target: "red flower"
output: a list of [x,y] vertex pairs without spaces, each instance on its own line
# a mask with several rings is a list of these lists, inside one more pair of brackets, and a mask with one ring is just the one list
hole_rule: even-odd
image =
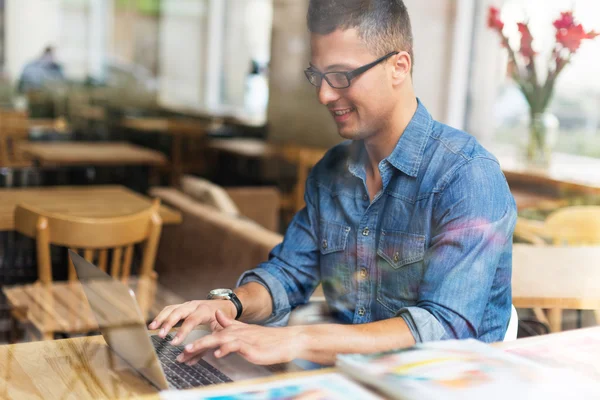
[[489,8],[488,19],[488,27],[497,30],[501,32],[504,28],[504,24],[500,18],[500,10],[497,8],[493,6]]
[[600,36],[600,32],[590,31],[586,34],[585,40],[586,39],[593,39],[598,36]]
[[525,58],[530,59],[536,54],[532,47],[533,38],[527,24],[523,23],[518,23],[518,29],[521,35],[521,46],[519,51]]
[[555,21],[554,21],[553,25],[557,30],[564,29],[568,29],[574,26],[575,25],[574,20],[573,13],[572,11],[569,11],[565,12],[561,12],[561,17]]
[[567,29],[562,28],[557,30],[556,37],[556,41],[564,48],[568,49],[571,53],[575,53],[579,49],[581,42],[585,39],[592,39],[599,35],[599,34],[593,31],[585,32],[585,31],[582,24],[574,25]]

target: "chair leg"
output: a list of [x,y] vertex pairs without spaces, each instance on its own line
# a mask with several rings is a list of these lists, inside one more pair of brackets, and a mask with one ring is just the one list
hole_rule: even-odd
[[1,174],[5,176],[5,185],[3,185],[7,188],[12,188],[14,185],[14,172],[12,169],[8,168],[3,168],[0,172]]
[[29,176],[30,170],[28,169],[22,169],[18,172],[20,173],[19,182],[20,187],[28,187],[29,185]]
[[11,325],[10,329],[9,342],[10,344],[14,344],[18,342],[18,341],[21,336],[21,331],[19,328],[19,321],[15,318],[12,315],[10,319],[11,321]]
[[535,316],[537,320],[549,326],[550,326],[550,324],[546,315],[543,310],[544,309],[538,308],[533,308],[533,311]]
[[581,329],[583,325],[583,311],[581,310],[576,310],[577,316],[577,329]]
[[559,332],[562,330],[562,309],[551,309],[550,308],[548,317],[550,324],[550,328],[552,333]]

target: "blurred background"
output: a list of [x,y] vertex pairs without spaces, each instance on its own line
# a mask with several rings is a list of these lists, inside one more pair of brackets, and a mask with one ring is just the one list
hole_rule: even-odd
[[[15,225],[13,215],[16,205],[31,203],[44,210],[97,218],[133,213],[150,206],[150,197],[162,200],[164,226],[155,262],[159,283],[185,300],[225,283],[232,285],[241,272],[265,259],[270,249],[279,242],[293,214],[303,206],[304,182],[309,170],[339,138],[334,123],[303,74],[311,56],[305,18],[308,0],[0,0],[0,208],[0,269],[3,288],[28,284],[41,278],[34,238]],[[414,82],[417,94],[434,118],[474,135],[499,158],[520,212],[515,238],[519,246],[515,253],[514,301],[524,321],[521,336],[597,324],[600,265],[578,246],[600,246],[600,78],[600,40],[585,38],[557,79],[549,104],[539,118],[546,140],[541,161],[528,154],[533,126],[531,109],[513,74],[515,68],[490,21],[490,6],[498,8],[506,38],[520,58],[523,35],[516,22],[528,22],[541,81],[551,62],[558,28],[551,24],[569,9],[587,32],[600,31],[600,2],[594,0],[405,0],[413,22],[415,55]],[[4,319],[0,316],[0,330],[11,331],[11,301],[4,300]],[[201,270],[211,278],[202,283],[185,279],[199,272],[198,260],[205,260]],[[53,261],[64,266],[65,253],[53,247]],[[67,279],[66,268],[51,271],[55,280]],[[97,191],[91,200],[81,193],[90,187]]]
[[[184,112],[198,112],[235,117],[254,126],[270,124],[272,138],[315,146],[328,146],[338,142],[332,122],[316,101],[312,88],[305,85],[302,69],[307,65],[309,52],[305,22],[306,0],[1,0],[0,5],[0,91],[2,104],[24,107],[26,94],[16,92],[20,76],[27,64],[40,57],[46,47],[51,46],[57,63],[62,67],[63,78],[44,85],[54,101],[54,109],[39,112],[54,116],[69,116],[68,98],[75,92],[97,88],[106,104],[130,107],[152,107]],[[498,38],[486,25],[487,6],[503,4],[503,19],[514,22],[530,18],[536,47],[547,55],[554,39],[552,22],[560,11],[573,9],[577,18],[586,28],[599,30],[600,3],[592,0],[518,0],[496,1],[434,0],[426,3],[406,0],[413,21],[416,53],[415,84],[419,96],[438,120],[466,129],[478,138],[506,143],[517,143],[521,134],[518,129],[527,112],[526,102],[506,75],[506,54],[498,44]],[[584,45],[561,76],[550,109],[560,122],[559,148],[564,152],[599,157],[600,152],[598,141],[599,79],[594,79],[600,56],[600,41],[591,41]],[[507,23],[505,33],[518,44],[519,31]]]

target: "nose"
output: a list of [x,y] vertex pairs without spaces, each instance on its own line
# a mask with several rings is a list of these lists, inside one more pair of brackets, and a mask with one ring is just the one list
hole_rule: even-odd
[[322,105],[327,105],[336,101],[340,98],[338,91],[330,86],[324,78],[320,88],[317,88],[317,93],[319,101]]

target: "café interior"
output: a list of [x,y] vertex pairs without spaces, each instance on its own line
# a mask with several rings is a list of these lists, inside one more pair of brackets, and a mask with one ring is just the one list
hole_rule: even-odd
[[[313,168],[330,149],[343,141],[327,108],[320,104],[304,73],[311,59],[310,34],[305,23],[309,0],[0,0],[0,398],[159,398],[159,389],[108,346],[103,324],[113,316],[123,325],[141,317],[145,327],[167,306],[202,299],[214,288],[234,288],[241,274],[267,260],[272,249],[281,242],[296,213],[305,208],[305,183]],[[416,94],[435,120],[469,133],[497,158],[516,203],[517,220],[512,241],[512,302],[516,311],[511,340],[496,344],[499,348],[544,353],[552,362],[569,367],[576,364],[600,381],[600,226],[600,38],[600,4],[594,0],[404,0],[412,20],[415,57],[413,79]],[[545,66],[559,53],[552,50],[561,33],[570,32],[553,21],[570,11],[585,30],[558,72]],[[554,78],[543,108],[537,107],[521,77],[532,68]],[[73,250],[107,277],[82,289],[82,270],[67,250]],[[327,303],[327,294],[320,285],[294,321],[311,318],[312,312]],[[91,304],[90,290],[106,303],[101,317]],[[522,67],[516,62],[535,57],[538,65]],[[526,49],[523,20],[533,40]]]

